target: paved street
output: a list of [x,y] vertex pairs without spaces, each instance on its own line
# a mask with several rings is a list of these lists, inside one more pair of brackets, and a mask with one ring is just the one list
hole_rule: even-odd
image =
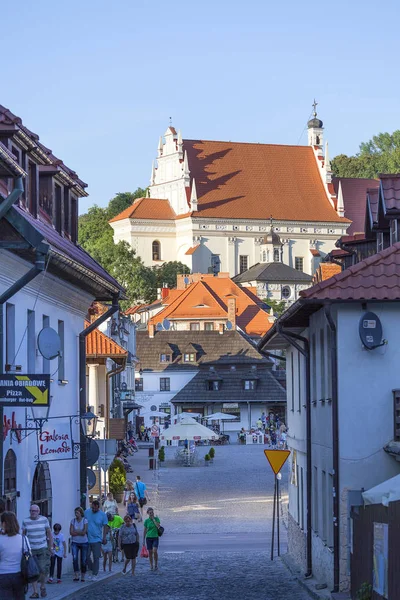
[[[150,572],[148,561],[139,558],[135,577],[119,577],[87,591],[81,598],[88,600],[115,600],[161,598],[165,600],[213,599],[304,600],[309,597],[279,559],[270,561],[270,536],[272,507],[273,477],[261,446],[231,446],[216,448],[216,457],[213,465],[188,468],[175,466],[173,459],[175,449],[168,447],[166,465],[157,473],[142,471],[142,478],[148,481],[153,490],[150,500],[165,527],[165,533],[160,543],[160,573]],[[281,526],[281,547],[286,547],[286,529]],[[200,448],[199,453],[201,459],[206,452],[206,448]],[[286,486],[282,485],[282,494],[285,499]],[[285,470],[283,480],[288,476]]]

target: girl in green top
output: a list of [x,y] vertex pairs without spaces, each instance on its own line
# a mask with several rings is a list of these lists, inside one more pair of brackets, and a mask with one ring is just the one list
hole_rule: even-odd
[[144,527],[143,546],[146,542],[147,549],[149,554],[150,565],[151,571],[158,571],[158,556],[159,536],[158,529],[160,525],[160,521],[159,517],[154,515],[154,509],[149,507],[147,510],[148,518],[144,522]]

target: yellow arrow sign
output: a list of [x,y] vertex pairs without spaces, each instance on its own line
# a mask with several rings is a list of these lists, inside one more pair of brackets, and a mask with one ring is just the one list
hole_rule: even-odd
[[264,450],[264,453],[269,462],[272,469],[275,474],[278,474],[282,467],[286,461],[290,454],[290,450]]
[[[32,404],[39,405],[43,405],[48,406],[48,388],[42,391],[36,386],[25,386],[25,389],[29,391],[36,400]],[[29,378],[26,376],[16,376],[16,379],[23,381],[29,381]]]

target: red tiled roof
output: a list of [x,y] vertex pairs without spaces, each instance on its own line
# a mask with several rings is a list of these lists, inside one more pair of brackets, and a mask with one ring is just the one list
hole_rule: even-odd
[[[127,356],[127,351],[102,332],[95,328],[86,338],[86,355],[88,358],[99,357],[114,357],[123,358]],[[90,323],[86,322],[84,327],[87,327]]]
[[189,248],[185,253],[185,255],[193,255],[194,253],[200,245],[201,244],[198,244],[194,246]]
[[335,263],[321,263],[313,276],[313,285],[321,282],[326,280],[335,275],[341,272],[342,270],[341,266]]
[[329,201],[323,184],[314,153],[311,147],[195,140],[183,140],[183,147],[187,152],[191,177],[195,178],[198,198],[198,211],[191,214],[195,217],[233,218],[242,219],[269,219],[271,215],[277,220],[322,221],[349,223],[347,219],[339,217]]
[[334,300],[400,300],[400,241],[374,255],[318,284],[306,290],[300,292],[301,297],[307,299]]
[[384,200],[384,204],[386,211],[400,211],[400,174],[392,175],[394,174],[380,174],[379,177],[380,177]]
[[143,305],[139,304],[141,305],[136,305],[128,308],[125,312],[124,314],[127,315],[132,315],[136,313]]
[[129,218],[156,220],[174,220],[176,216],[168,200],[151,198],[140,198],[135,200],[133,204],[109,221],[110,223]]
[[352,222],[346,233],[350,235],[357,233],[363,232],[365,228],[366,200],[367,194],[367,189],[379,189],[379,180],[362,178],[333,178],[333,182],[336,195],[338,196],[339,192],[339,182],[342,190],[345,213],[345,217],[351,220]]

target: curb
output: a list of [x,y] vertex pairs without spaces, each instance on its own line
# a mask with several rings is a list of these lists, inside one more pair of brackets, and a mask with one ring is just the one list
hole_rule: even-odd
[[49,600],[73,600],[90,591],[99,587],[104,583],[116,578],[121,575],[121,571],[119,571],[103,577],[97,581],[93,582],[88,582],[89,584],[81,588],[77,588],[73,591],[67,590],[69,591],[62,592],[56,596],[51,596]]
[[311,587],[314,586],[318,583],[314,578],[305,579],[303,575],[300,574],[300,570],[295,564],[292,558],[287,554],[285,554],[280,556],[283,563],[291,574],[295,577],[297,581],[304,590],[306,590],[310,597],[316,600],[331,600],[332,596],[329,590],[327,589],[320,592]]

